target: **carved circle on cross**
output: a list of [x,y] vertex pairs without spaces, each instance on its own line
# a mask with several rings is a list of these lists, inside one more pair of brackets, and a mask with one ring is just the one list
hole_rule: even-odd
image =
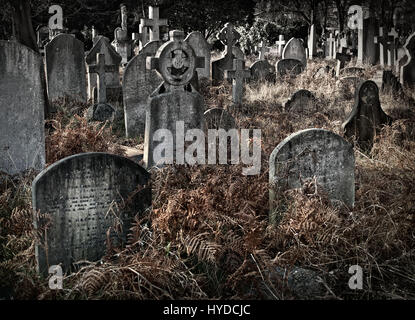
[[170,36],[171,40],[163,45],[159,50],[156,56],[158,59],[158,71],[166,82],[174,86],[185,85],[192,79],[196,65],[196,56],[190,45],[186,42],[184,42],[184,33],[180,31],[174,31],[174,33],[171,32]]

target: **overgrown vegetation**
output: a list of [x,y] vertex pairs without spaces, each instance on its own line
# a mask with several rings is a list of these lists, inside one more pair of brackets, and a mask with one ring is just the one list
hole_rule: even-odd
[[[207,108],[223,107],[233,114],[240,128],[260,128],[262,132],[262,168],[259,176],[242,176],[241,166],[170,166],[152,173],[153,209],[137,218],[125,248],[112,248],[102,262],[88,264],[75,273],[65,277],[63,291],[48,290],[47,280],[39,278],[35,272],[34,247],[35,235],[31,224],[32,218],[30,188],[34,173],[18,178],[0,176],[0,263],[1,295],[21,299],[190,299],[213,298],[289,299],[301,297],[290,289],[279,270],[288,270],[298,267],[315,271],[323,281],[323,299],[415,299],[415,218],[415,118],[412,106],[387,94],[381,94],[382,108],[396,120],[380,132],[369,155],[356,150],[356,204],[352,211],[331,206],[323,191],[313,184],[305,184],[302,189],[289,191],[281,195],[289,205],[279,226],[268,225],[268,159],[273,149],[291,133],[311,127],[324,128],[341,134],[341,124],[351,110],[354,101],[352,90],[338,89],[328,73],[318,80],[313,77],[328,61],[309,62],[306,72],[294,79],[277,80],[277,84],[251,84],[247,86],[243,105],[236,108],[230,104],[230,86],[225,83],[220,86],[202,86]],[[76,117],[70,113],[58,112],[47,134],[48,164],[78,152],[95,151],[118,152],[119,144],[125,142],[125,138],[115,135],[107,126],[87,123],[80,111]],[[283,104],[297,89],[308,89],[316,95],[319,111],[312,114],[284,113]],[[359,263],[364,273],[363,290],[353,291],[348,288],[349,266]],[[367,68],[365,79],[374,75],[376,68]]]

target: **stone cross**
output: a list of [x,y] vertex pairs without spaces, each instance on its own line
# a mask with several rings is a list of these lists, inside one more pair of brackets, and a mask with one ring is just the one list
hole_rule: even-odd
[[[380,61],[380,64],[383,68],[385,65],[385,48],[389,47],[388,46],[388,38],[384,36],[384,29],[385,28],[381,27],[379,29],[379,35],[374,37],[374,43],[379,45],[379,53],[380,53],[379,57]],[[390,66],[390,62],[388,59],[388,66]]]
[[259,52],[259,60],[265,60],[265,54],[269,52],[269,49],[263,41],[261,41],[260,45],[255,47],[255,50]]
[[233,79],[232,95],[232,99],[233,103],[238,104],[242,104],[243,92],[243,87],[244,89],[243,83],[244,79],[248,79],[251,77],[251,73],[249,69],[244,69],[244,61],[240,59],[233,59],[233,70],[225,70],[225,79]]
[[283,47],[286,43],[286,41],[284,39],[284,35],[279,35],[279,39],[280,40],[276,41],[276,46],[277,44],[278,51],[277,51],[279,56],[281,56]]
[[226,56],[229,56],[228,57],[232,55],[232,49],[235,44],[239,39],[240,38],[240,34],[235,30],[233,24],[229,23],[226,23],[224,28],[220,31],[219,35],[219,39],[226,47],[225,52],[226,50]]
[[104,104],[107,102],[106,95],[106,73],[109,72],[114,72],[118,70],[118,66],[114,65],[105,65],[105,54],[101,53],[97,53],[97,63],[92,65],[88,66],[89,73],[97,73],[98,77],[97,92],[98,104]]
[[127,31],[127,9],[125,5],[123,5],[125,4],[121,5],[121,26],[122,30]]
[[[156,41],[160,40],[160,35],[159,28],[162,26],[168,26],[168,24],[167,19],[160,19],[159,16],[159,8],[150,6],[149,9],[149,18],[147,19],[141,19],[140,22],[140,26],[145,27],[150,27],[150,41]],[[140,29],[140,33],[142,33],[141,31]]]
[[391,65],[394,65],[399,64],[397,60],[397,39],[399,38],[399,34],[398,33],[394,27],[392,27],[390,32],[388,34],[388,38],[390,46],[389,50],[388,51],[388,61],[391,61]]
[[327,38],[327,42],[329,47],[329,52],[328,56],[329,58],[333,57],[334,47],[335,38],[334,38],[332,33],[330,33],[330,35],[328,39]]
[[337,52],[336,55],[337,64],[336,69],[336,77],[339,77],[340,75],[340,70],[344,68],[346,62],[351,60],[351,55],[347,54],[347,48],[343,47],[342,49],[341,47],[341,52]]
[[348,23],[348,27],[352,30],[358,30],[357,52],[357,63],[362,65],[363,61],[363,51],[364,47],[363,40],[364,42],[363,23],[363,18],[364,18],[363,14],[363,9],[362,7],[357,5],[352,5],[354,6],[349,7],[348,14],[349,18]]

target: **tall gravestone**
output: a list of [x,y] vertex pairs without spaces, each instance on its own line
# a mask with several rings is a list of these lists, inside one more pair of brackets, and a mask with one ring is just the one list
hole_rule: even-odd
[[415,33],[413,33],[413,34],[409,36],[406,42],[405,47],[406,53],[408,57],[408,59],[406,63],[401,67],[401,83],[406,86],[413,86],[415,83]]
[[173,135],[173,156],[176,163],[180,164],[184,164],[184,159],[179,159],[176,154],[176,146],[184,142],[176,140],[177,130],[178,125],[183,124],[183,133],[190,129],[198,129],[203,130],[204,126],[203,116],[204,108],[204,103],[203,98],[193,87],[190,83],[196,68],[204,67],[204,57],[196,57],[192,48],[188,43],[184,41],[184,32],[176,30],[170,32],[170,40],[159,48],[155,57],[147,57],[147,69],[155,69],[162,77],[164,81],[152,94],[149,100],[149,106],[146,115],[144,157],[144,163],[147,168],[157,165],[164,165],[159,160],[154,158],[154,150],[159,147],[160,143],[155,140],[154,133],[159,129],[167,129]]
[[382,125],[386,125],[391,123],[392,119],[382,110],[379,98],[379,89],[375,82],[369,80],[369,81],[362,82],[356,91],[355,104],[347,120],[343,123],[342,128],[343,128],[345,137],[356,142],[364,151],[369,151],[372,147],[374,138]]
[[374,39],[379,35],[379,31],[378,22],[375,17],[371,17],[364,20],[363,26],[364,30],[364,57],[363,57],[366,62],[373,65],[377,64],[379,61],[379,46],[375,43]]
[[313,23],[310,27],[309,35],[308,40],[309,57],[307,58],[311,59],[315,56],[317,52],[316,51],[317,47],[316,46],[316,33],[315,26]]
[[236,31],[231,23],[227,23],[224,28],[220,31],[219,35],[219,39],[225,46],[225,50],[224,54],[221,58],[216,60],[212,62],[212,80],[216,81],[216,82],[220,81],[224,79],[224,74],[225,70],[231,70],[233,67],[233,59],[235,59],[235,55],[233,53],[233,47],[236,41],[238,41],[241,35]]
[[199,80],[204,79],[210,79],[210,72],[211,54],[210,45],[200,31],[196,31],[191,33],[186,37],[185,41],[188,42],[195,52],[196,56],[203,57],[205,58],[205,63],[204,67],[196,70]]
[[86,90],[86,71],[84,57],[84,44],[72,36],[67,34],[59,34],[48,43],[45,48],[45,54],[46,72],[48,99],[51,101],[61,97],[68,96],[79,101],[86,102],[87,97]]
[[244,80],[251,78],[251,71],[244,68],[244,61],[239,59],[235,59],[233,63],[233,70],[225,70],[225,79],[232,79],[233,86],[232,87],[232,102],[238,105],[242,103],[242,101],[244,90]]
[[117,27],[114,32],[114,40],[112,43],[116,51],[122,58],[121,64],[126,64],[130,58],[132,54],[132,42],[130,38],[129,40],[128,33],[128,29],[127,18],[128,18],[126,5],[121,4],[120,8],[121,14],[121,27]]
[[[48,275],[48,267],[61,264],[64,271],[71,271],[74,263],[81,260],[96,261],[104,256],[106,249],[106,242],[109,237],[113,245],[124,244],[135,215],[142,212],[151,205],[151,189],[148,185],[150,177],[149,173],[133,161],[120,156],[104,153],[82,153],[65,158],[50,166],[39,174],[32,183],[32,204],[34,210],[50,216],[50,225],[40,240],[35,249],[38,271],[44,275]],[[42,228],[48,219],[34,218],[35,228]],[[117,223],[122,229],[115,232]]]
[[[97,54],[102,53],[105,55],[105,65],[114,65],[119,67],[122,59],[121,57],[114,49],[111,45],[109,39],[99,35],[98,40],[92,48],[88,53],[85,59],[86,64],[89,65],[97,64]],[[106,73],[106,80],[107,94],[108,96],[117,95],[121,90],[119,70],[118,69],[115,71]],[[94,99],[94,89],[97,85],[97,75],[92,73],[88,73],[88,99]]]
[[43,169],[45,165],[45,144],[44,123],[45,101],[42,77],[42,70],[43,66],[41,56],[22,44],[16,42],[0,40],[0,108],[1,112],[0,121],[0,170],[10,174],[16,174],[31,168],[39,170]]
[[301,61],[304,67],[306,67],[307,63],[307,58],[305,49],[301,40],[297,38],[291,38],[287,43],[284,48],[282,55],[283,60],[284,59],[293,59]]
[[363,9],[361,6],[355,5],[351,5],[353,6],[349,7],[348,14],[349,19],[348,20],[348,27],[352,30],[357,30],[357,46],[356,44],[357,50],[357,62],[358,64],[362,64],[364,60],[364,41],[363,24],[364,14]]
[[279,221],[281,217],[281,208],[275,208],[275,201],[278,200],[277,196],[282,192],[290,189],[301,188],[306,181],[316,177],[317,184],[321,186],[332,202],[336,203],[340,202],[351,208],[354,206],[355,194],[354,177],[355,161],[353,149],[352,145],[335,133],[322,129],[315,129],[313,128],[300,131],[291,135],[281,142],[272,152],[269,163],[270,167],[269,172],[270,194],[270,221],[274,223]]
[[156,71],[146,69],[146,58],[148,57],[155,56],[158,49],[162,43],[161,41],[149,41],[142,49],[139,54],[132,58],[126,67],[123,76],[123,92],[124,112],[126,135],[128,137],[138,137],[144,135],[146,111],[148,106],[148,99],[151,93],[161,84],[162,80]]

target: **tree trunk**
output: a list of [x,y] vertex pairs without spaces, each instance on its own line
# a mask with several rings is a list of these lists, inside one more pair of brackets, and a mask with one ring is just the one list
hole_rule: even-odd
[[33,29],[31,15],[31,10],[30,1],[22,0],[9,0],[14,10],[13,15],[13,20],[16,40],[34,50],[35,52],[39,52],[39,49],[37,45],[35,33]]

